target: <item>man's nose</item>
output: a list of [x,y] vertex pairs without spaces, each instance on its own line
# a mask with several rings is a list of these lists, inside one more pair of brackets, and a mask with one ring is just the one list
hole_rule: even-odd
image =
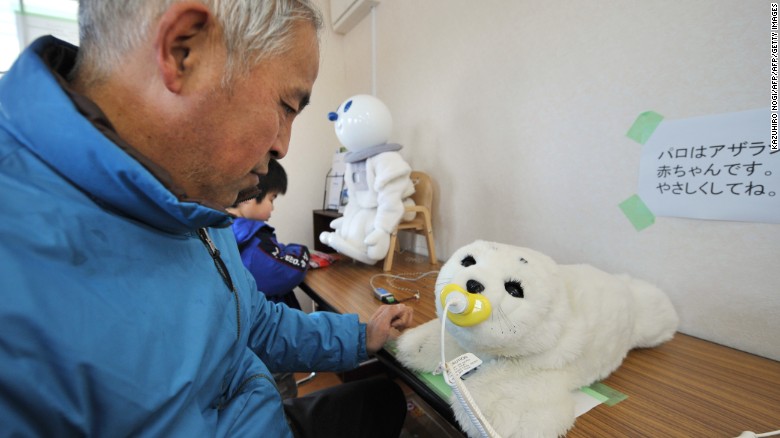
[[289,148],[289,144],[291,136],[291,123],[283,123],[280,127],[276,140],[273,145],[270,152],[272,156],[276,159],[280,159],[284,157],[287,153]]
[[270,151],[270,153],[274,159],[281,159],[286,156],[289,148],[289,136],[285,138],[278,137]]

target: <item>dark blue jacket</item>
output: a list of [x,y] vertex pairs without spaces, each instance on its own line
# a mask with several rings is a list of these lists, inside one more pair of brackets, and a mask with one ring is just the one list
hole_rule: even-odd
[[309,267],[309,252],[306,246],[292,243],[286,245],[279,242],[276,237],[274,228],[262,221],[257,221],[238,217],[231,226],[238,243],[242,261],[252,274],[257,284],[257,289],[276,302],[280,296],[290,294],[296,286],[302,282]]

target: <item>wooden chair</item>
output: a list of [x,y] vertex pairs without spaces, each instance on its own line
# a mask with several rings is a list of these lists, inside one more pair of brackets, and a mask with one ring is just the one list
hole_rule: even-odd
[[433,195],[433,187],[431,179],[429,175],[420,171],[412,171],[410,176],[415,188],[415,192],[412,196],[416,206],[406,208],[406,212],[417,212],[416,216],[410,221],[401,221],[391,234],[389,250],[384,262],[383,271],[391,271],[394,254],[399,248],[397,237],[398,231],[412,231],[426,237],[428,251],[431,264],[437,264],[433,234],[431,214]]

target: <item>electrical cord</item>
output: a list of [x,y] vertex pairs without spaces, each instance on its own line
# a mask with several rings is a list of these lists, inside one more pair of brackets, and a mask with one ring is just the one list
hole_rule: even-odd
[[780,430],[775,430],[775,431],[756,434],[755,432],[749,431],[745,431],[740,434],[737,438],[761,438],[773,436],[780,435]]
[[[434,274],[438,274],[438,270],[421,273],[411,273],[389,274],[382,273],[373,275],[370,279],[369,283],[376,297],[382,302],[388,304],[396,304],[411,300],[419,300],[421,295],[419,290],[403,287],[393,283],[394,280],[413,282]],[[397,299],[394,295],[383,288],[378,287],[374,284],[374,280],[381,277],[388,278],[387,284],[400,291],[413,292],[413,295],[402,299]]]
[[457,399],[466,412],[472,424],[476,427],[483,438],[500,438],[500,436],[492,427],[489,422],[481,412],[465,386],[459,376],[451,375],[452,371],[450,363],[446,361],[445,350],[445,326],[448,312],[450,307],[456,305],[461,308],[465,308],[465,298],[457,294],[451,294],[447,299],[442,317],[441,332],[441,360],[444,380],[452,389]]

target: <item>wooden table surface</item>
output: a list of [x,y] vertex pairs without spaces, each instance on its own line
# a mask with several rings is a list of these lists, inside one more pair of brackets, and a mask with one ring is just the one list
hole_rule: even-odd
[[[621,366],[602,383],[629,397],[612,406],[600,405],[578,418],[567,438],[619,437],[736,437],[745,430],[761,433],[780,429],[780,362],[774,361],[683,334],[678,332],[672,340],[657,348],[632,350]],[[369,281],[373,278],[375,286],[387,288],[400,299],[414,294],[409,289],[420,289],[421,300],[405,302],[415,310],[414,325],[418,325],[436,317],[433,296],[436,274],[415,282],[407,282],[389,279],[383,275],[381,264],[371,267],[345,258],[331,266],[309,271],[302,288],[320,304],[341,313],[358,313],[362,322],[366,321],[380,304],[374,297]],[[412,254],[400,254],[395,261],[391,274],[419,274],[440,269],[441,265],[430,265],[425,257]]]
[[436,277],[435,273],[413,282],[390,278],[386,274],[415,277],[428,272],[440,270],[441,265],[430,264],[427,258],[414,254],[408,253],[395,256],[392,270],[386,273],[382,271],[381,263],[371,266],[345,258],[326,268],[309,270],[301,287],[310,295],[307,287],[317,295],[311,297],[316,301],[323,300],[318,304],[340,313],[357,313],[362,322],[367,322],[370,317],[381,304],[375,297],[370,283],[372,278],[375,286],[384,288],[392,292],[398,300],[414,296],[413,290],[420,290],[420,299],[405,301],[404,304],[414,309],[414,327],[436,317],[434,302],[434,288]]

